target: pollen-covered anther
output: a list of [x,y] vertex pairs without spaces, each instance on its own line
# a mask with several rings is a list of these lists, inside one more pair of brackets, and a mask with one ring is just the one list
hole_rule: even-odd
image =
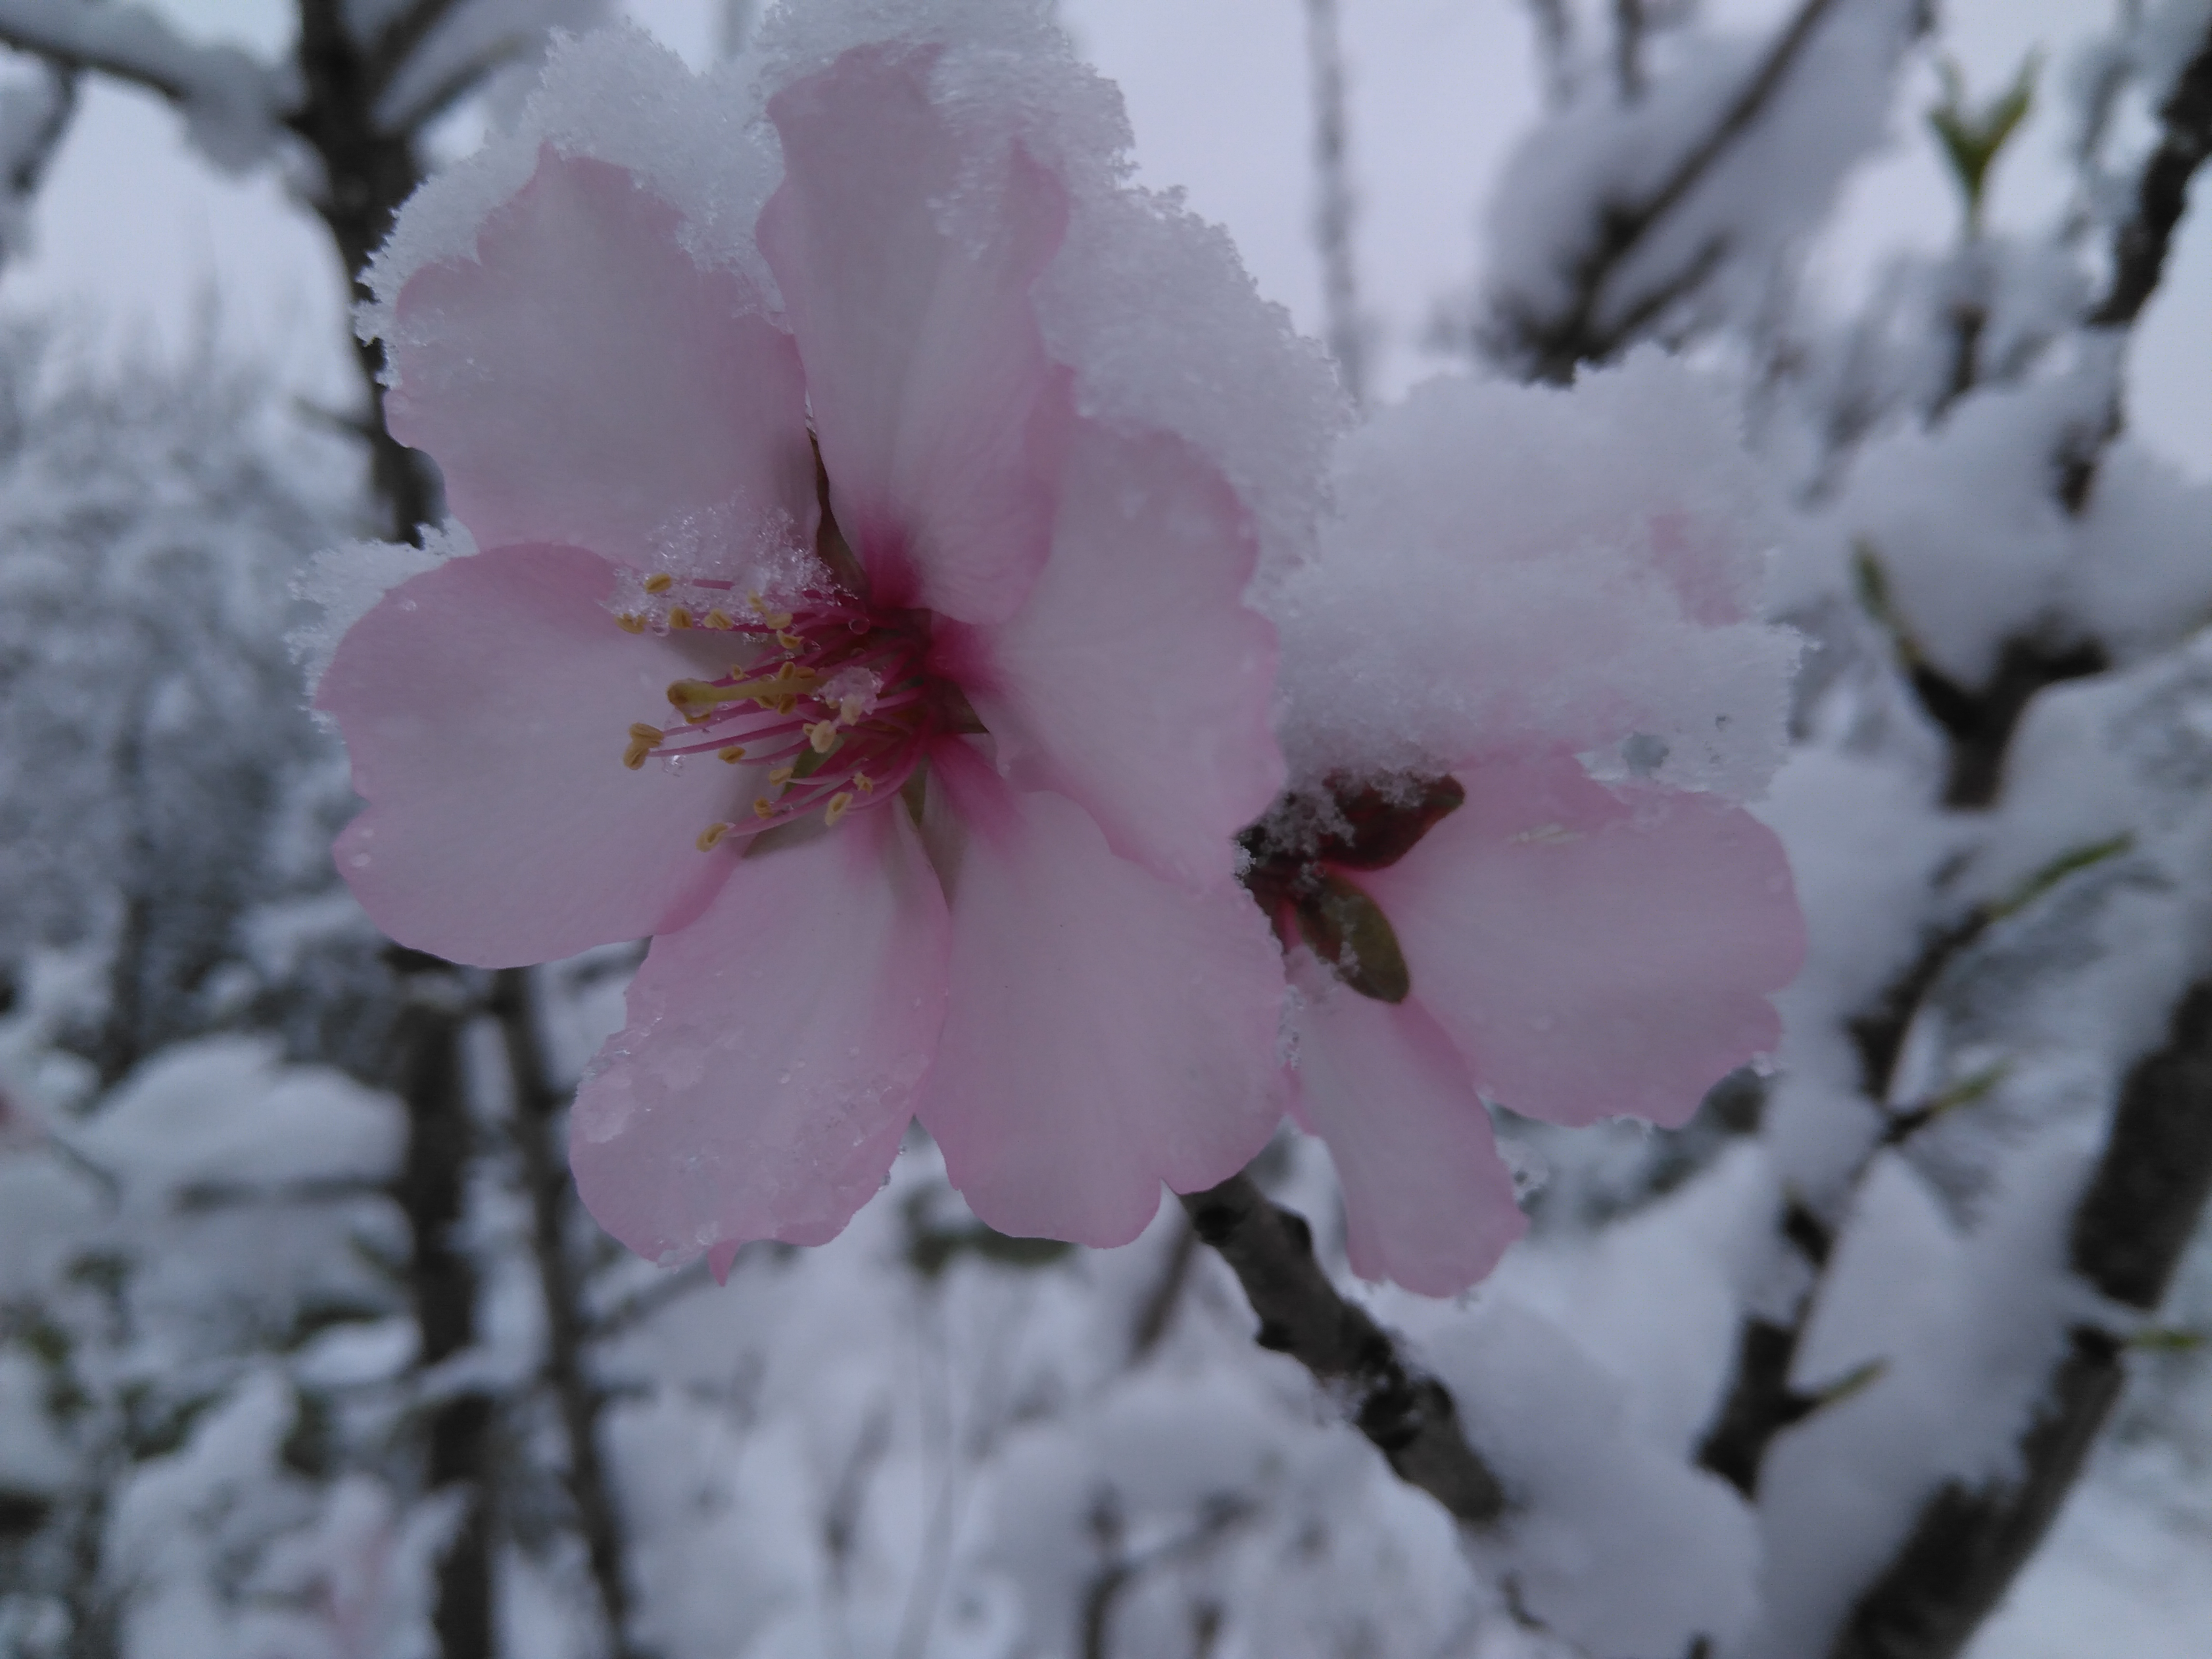
[[856,788],[863,794],[872,793],[876,786],[874,781],[865,773],[856,771],[852,775],[851,781]]
[[871,699],[857,694],[846,696],[838,702],[838,720],[842,724],[851,725],[855,724],[868,713]]
[[669,613],[669,626],[674,629],[688,629],[693,626],[692,615],[686,607],[678,605],[672,608]]
[[647,578],[642,584],[643,591],[650,594],[659,594],[666,592],[674,586],[674,577],[669,573],[657,573]]
[[659,727],[640,722],[630,725],[628,734],[629,741],[623,756],[623,765],[633,771],[641,769],[645,760],[660,743],[665,735]]
[[695,844],[700,852],[711,852],[724,838],[732,827],[730,823],[719,822],[711,824],[699,835]]
[[786,629],[778,629],[775,636],[777,642],[788,651],[797,652],[805,649],[808,643],[805,637]]
[[757,817],[765,820],[773,818],[776,812],[776,806],[767,796],[756,799],[752,809]]
[[741,745],[732,745],[717,750],[717,757],[724,763],[733,764],[742,761],[745,755],[745,750]]
[[811,747],[815,753],[826,756],[835,748],[838,741],[837,721],[833,718],[806,726],[804,730]]
[[850,791],[840,791],[830,796],[825,812],[825,824],[834,827],[854,803],[854,796]]
[[617,613],[614,618],[617,625],[628,634],[641,634],[645,631],[646,624],[644,618],[633,613]]
[[768,776],[769,783],[773,786],[780,787],[789,782],[795,775],[795,766],[787,764],[770,769]]
[[789,627],[793,620],[793,613],[787,611],[771,611],[761,595],[756,592],[748,595],[747,604],[769,629],[780,630]]
[[720,608],[713,608],[707,612],[702,626],[710,629],[726,631],[734,629],[737,625],[733,618]]

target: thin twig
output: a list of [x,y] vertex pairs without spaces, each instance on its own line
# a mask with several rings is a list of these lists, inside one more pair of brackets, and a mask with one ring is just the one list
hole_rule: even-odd
[[1449,1391],[1405,1360],[1390,1336],[1362,1309],[1346,1301],[1329,1281],[1312,1254],[1310,1228],[1303,1218],[1271,1202],[1248,1176],[1240,1175],[1214,1188],[1182,1196],[1197,1237],[1218,1251],[1237,1277],[1259,1321],[1258,1344],[1295,1358],[1323,1383],[1344,1392],[1353,1424],[1382,1451],[1399,1477],[1428,1492],[1462,1522],[1481,1527],[1498,1522],[1505,1510],[1504,1492],[1497,1477],[1466,1440]]
[[1364,331],[1359,310],[1353,237],[1358,204],[1349,179],[1346,92],[1337,0],[1306,0],[1307,42],[1313,112],[1312,156],[1316,189],[1313,230],[1322,262],[1328,343],[1345,392],[1355,404],[1363,401],[1364,391]]

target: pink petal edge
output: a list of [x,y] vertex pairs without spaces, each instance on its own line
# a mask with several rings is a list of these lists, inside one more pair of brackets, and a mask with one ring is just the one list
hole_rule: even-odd
[[1194,1191],[1228,1178],[1256,1155],[1280,1119],[1282,1087],[1276,1051],[1283,990],[1279,953],[1255,905],[1231,884],[1194,897],[1114,854],[1089,815],[1062,795],[1012,790],[963,744],[944,744],[935,758],[931,804],[937,844],[957,846],[950,880],[951,996],[938,1060],[916,1113],[944,1151],[949,1175],[980,1218],[1003,1231],[1109,1247],[1132,1240],[1157,1213],[1162,1187]]
[[690,927],[657,939],[629,993],[627,1024],[596,1059],[571,1116],[571,1159],[581,1197],[599,1224],[636,1252],[666,1265],[759,1237],[811,1245],[832,1239],[883,1183],[931,1061],[945,1008],[947,921],[942,896],[903,809],[896,803],[857,815],[836,830],[742,862],[714,904]]
[[1571,756],[1502,758],[1461,771],[1468,804],[1442,821],[1398,864],[1358,878],[1390,918],[1412,971],[1413,994],[1463,1052],[1481,1093],[1524,1115],[1571,1126],[1629,1114],[1668,1127],[1686,1121],[1714,1082],[1777,1044],[1781,1025],[1767,996],[1792,979],[1803,957],[1806,934],[1780,841],[1742,808],[1709,795],[1642,785],[1606,786],[1589,779]]
[[542,961],[678,926],[704,905],[727,874],[735,852],[700,854],[692,843],[707,823],[735,816],[741,781],[719,768],[695,765],[672,776],[656,763],[634,773],[621,765],[628,725],[666,717],[665,685],[698,669],[677,642],[621,631],[604,607],[616,574],[604,558],[576,548],[526,546],[456,559],[393,588],[344,635],[317,693],[316,706],[339,720],[351,759],[355,789],[369,803],[341,835],[333,853],[338,869],[377,927],[401,943],[455,961],[492,968]]

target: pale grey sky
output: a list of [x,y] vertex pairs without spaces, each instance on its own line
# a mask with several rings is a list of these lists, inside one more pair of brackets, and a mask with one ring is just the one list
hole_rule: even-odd
[[[226,333],[265,355],[304,395],[337,400],[349,392],[340,329],[341,288],[319,233],[270,174],[222,179],[184,149],[167,110],[141,94],[94,86],[39,206],[33,255],[0,276],[0,307],[76,310],[106,339],[188,340],[204,293],[219,295]],[[1391,394],[1433,367],[1415,344],[1434,298],[1468,278],[1479,263],[1478,218],[1489,178],[1535,107],[1522,0],[1343,0],[1352,95],[1352,162],[1363,204],[1358,254],[1364,301],[1380,327],[1377,385]],[[1298,0],[1062,0],[1064,14],[1094,62],[1124,86],[1146,182],[1186,187],[1193,208],[1229,225],[1261,287],[1311,330],[1319,324],[1318,272],[1310,244],[1304,21]],[[2142,328],[2132,374],[2136,428],[2198,475],[2212,476],[2212,217],[2203,212],[2184,235],[2168,283]],[[1917,125],[1933,76],[1900,113],[1892,149],[1856,176],[1816,272],[1838,297],[1854,291],[1884,251],[1902,242],[1933,246],[1952,234],[1956,210]],[[2106,19],[2112,0],[1947,0],[1947,39],[1978,90],[1997,84],[2039,43],[2063,66],[2069,46]],[[1992,222],[2025,228],[2047,218],[2062,198],[2060,100],[2052,97],[2002,165],[1993,190]],[[191,33],[271,48],[288,33],[289,0],[165,0],[162,9]],[[696,62],[714,50],[721,0],[629,0],[630,15]],[[1708,0],[1722,16],[1771,17],[1781,0]]]

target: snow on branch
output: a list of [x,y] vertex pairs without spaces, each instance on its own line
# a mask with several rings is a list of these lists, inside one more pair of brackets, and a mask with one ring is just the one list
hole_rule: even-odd
[[144,87],[179,106],[197,146],[216,165],[235,172],[259,161],[274,148],[282,131],[283,82],[276,72],[243,52],[226,46],[204,46],[188,40],[149,10],[129,6],[80,4],[71,0],[0,0],[0,43],[46,59],[64,70],[92,70]]
[[[2074,1328],[2039,1411],[2018,1443],[2018,1478],[1974,1489],[1948,1484],[1924,1504],[1909,1540],[1858,1601],[1829,1659],[1953,1659],[1997,1604],[2056,1516],[2125,1382],[2126,1335],[2086,1321]],[[2212,1193],[2212,982],[2198,982],[2174,1009],[2164,1044],[2134,1066],[2122,1092],[2106,1147],[2073,1213],[2069,1249],[2072,1271],[2119,1311],[2147,1316],[2159,1307]]]

